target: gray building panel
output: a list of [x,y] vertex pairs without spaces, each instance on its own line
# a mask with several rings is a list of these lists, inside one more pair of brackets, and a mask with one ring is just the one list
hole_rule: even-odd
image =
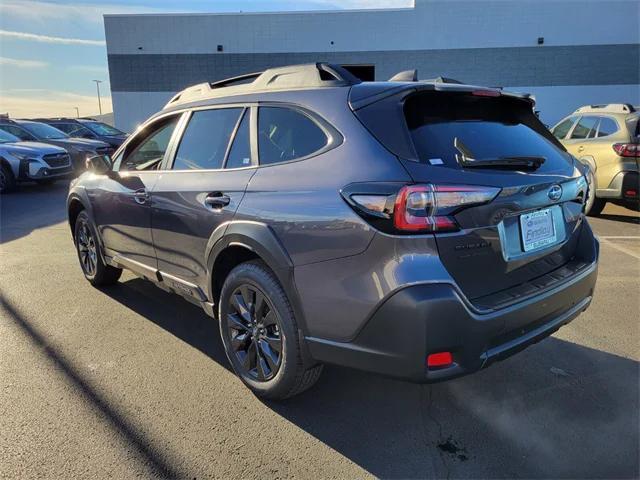
[[456,78],[467,83],[496,86],[630,85],[640,83],[640,44],[623,44],[617,45],[549,46],[431,50],[340,52],[201,54],[108,54],[111,88],[113,92],[174,92],[197,83],[213,81],[275,66],[322,61],[340,64],[373,64],[376,68],[376,80],[385,80],[400,70],[417,68],[420,78],[430,78],[441,75]]

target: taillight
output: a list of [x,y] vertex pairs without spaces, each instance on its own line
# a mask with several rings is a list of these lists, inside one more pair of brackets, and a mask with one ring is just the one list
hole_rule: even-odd
[[500,193],[500,188],[456,185],[441,185],[424,184],[420,185],[408,185],[401,188],[396,197],[393,214],[394,227],[400,232],[446,232],[455,231],[459,228],[452,214],[465,207],[487,203],[494,199]]
[[634,143],[618,143],[613,145],[613,149],[619,156],[626,157],[640,157],[640,144]]

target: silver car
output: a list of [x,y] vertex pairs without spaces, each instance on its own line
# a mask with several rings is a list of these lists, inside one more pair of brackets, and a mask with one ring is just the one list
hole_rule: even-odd
[[17,183],[23,181],[34,181],[40,183],[49,183],[57,179],[67,177],[72,171],[71,159],[67,151],[62,148],[38,142],[23,142],[18,138],[0,129],[0,194],[5,193],[14,189]]

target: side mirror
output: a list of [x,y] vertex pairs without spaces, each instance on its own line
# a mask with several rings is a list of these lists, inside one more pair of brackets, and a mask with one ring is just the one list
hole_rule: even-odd
[[86,161],[86,169],[96,174],[104,175],[111,171],[111,161],[108,155],[98,155],[88,158]]

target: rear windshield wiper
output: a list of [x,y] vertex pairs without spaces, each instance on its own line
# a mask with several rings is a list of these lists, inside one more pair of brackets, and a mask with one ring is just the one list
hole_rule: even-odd
[[456,159],[462,167],[471,168],[516,168],[537,169],[545,162],[546,158],[538,156],[508,156],[485,159],[475,159],[469,149],[456,137],[454,139],[454,146],[460,153],[456,155]]
[[512,168],[521,167],[529,169],[537,169],[547,160],[543,157],[529,156],[514,156],[512,157],[501,157],[493,159],[486,159],[467,161],[461,164],[467,168],[476,168],[507,167]]

